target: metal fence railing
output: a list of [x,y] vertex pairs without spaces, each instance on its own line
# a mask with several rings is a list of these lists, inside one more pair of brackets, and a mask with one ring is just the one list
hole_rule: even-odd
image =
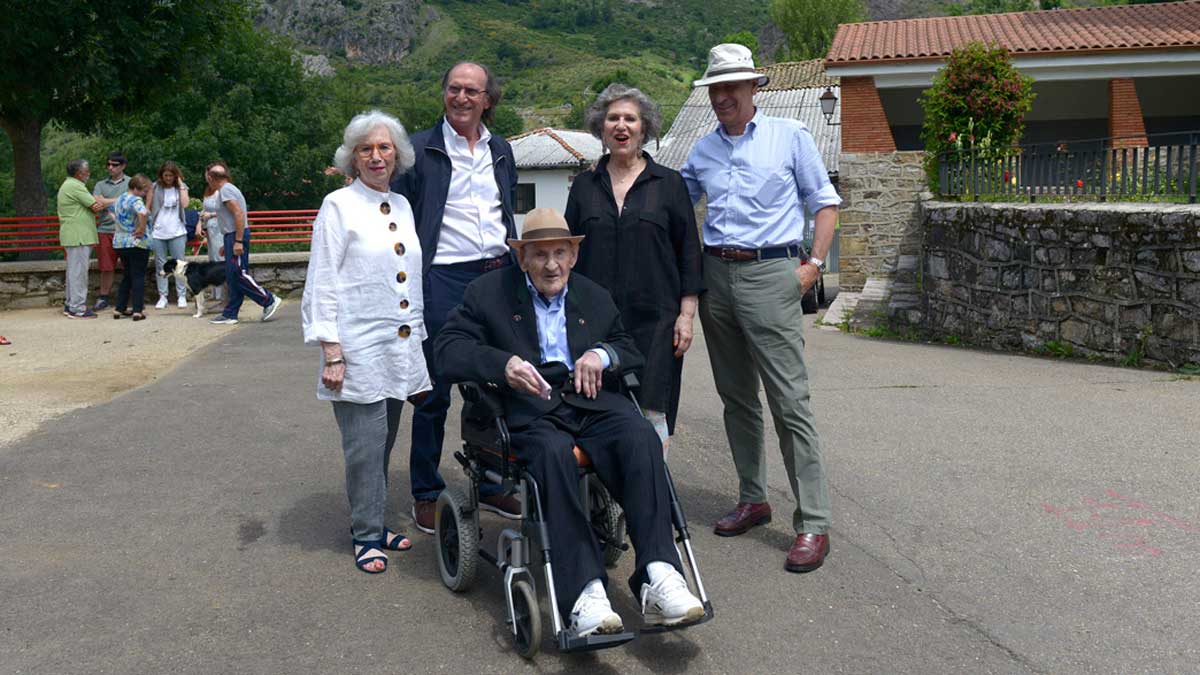
[[1133,137],[1120,137],[1022,145],[998,150],[966,150],[943,153],[939,158],[938,174],[940,195],[975,201],[1157,201],[1197,203],[1197,182],[1200,178],[1200,130]]

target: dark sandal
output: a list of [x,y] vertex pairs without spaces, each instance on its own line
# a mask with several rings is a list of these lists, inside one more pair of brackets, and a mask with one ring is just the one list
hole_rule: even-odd
[[[382,547],[391,551],[405,551],[412,548],[412,543],[410,539],[402,533],[396,533],[385,527],[384,530],[384,536],[381,542]],[[405,541],[408,545],[403,545]]]
[[142,321],[147,317],[143,313],[139,312],[133,312],[132,315],[132,320],[136,322],[137,321]]
[[[355,549],[356,566],[365,573],[370,574],[378,574],[386,571],[387,561],[386,554],[381,550],[379,541],[365,541],[353,540],[353,544]],[[378,571],[374,571],[367,569],[366,565],[376,560],[382,560],[384,564],[384,568]]]

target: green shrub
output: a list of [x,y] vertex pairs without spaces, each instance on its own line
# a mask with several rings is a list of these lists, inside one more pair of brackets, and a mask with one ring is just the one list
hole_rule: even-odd
[[1003,48],[988,46],[980,42],[973,42],[952,52],[946,63],[934,77],[933,85],[921,94],[921,104],[924,110],[922,137],[927,155],[925,160],[931,188],[937,190],[938,164],[942,153],[953,151],[971,151],[978,155],[1002,154],[1019,141],[1024,127],[1023,117],[1031,108],[1033,99],[1032,78],[1022,75],[1012,64],[1008,54]]

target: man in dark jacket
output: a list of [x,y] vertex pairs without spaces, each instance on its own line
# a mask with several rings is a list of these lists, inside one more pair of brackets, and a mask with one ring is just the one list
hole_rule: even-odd
[[[438,470],[444,437],[444,426],[451,399],[449,384],[433,367],[430,349],[450,311],[461,302],[466,286],[478,276],[512,263],[505,239],[516,236],[513,208],[517,178],[511,145],[487,129],[502,93],[488,68],[474,63],[459,63],[448,70],[442,80],[444,115],[433,127],[411,136],[416,161],[412,169],[393,180],[392,189],[406,197],[412,206],[423,254],[423,282],[425,323],[429,338],[425,343],[434,389],[414,413],[410,461],[411,488],[414,500],[413,516],[419,530],[432,534],[436,499],[445,486]],[[514,499],[489,491],[481,494],[481,508],[512,518],[519,518],[519,506]]]
[[551,209],[535,209],[526,216],[523,237],[508,242],[519,251],[520,269],[511,267],[485,275],[469,285],[462,304],[452,312],[435,343],[436,367],[448,382],[472,381],[502,393],[513,450],[538,482],[553,555],[552,565],[558,610],[578,635],[621,632],[624,624],[608,602],[602,553],[580,498],[574,445],[586,451],[597,473],[623,506],[636,555],[635,572],[628,584],[640,599],[647,624],[680,625],[701,619],[705,610],[688,589],[673,541],[668,489],[658,435],[628,399],[603,388],[604,371],[611,369],[640,369],[644,360],[620,321],[620,314],[607,290],[580,275],[571,275],[582,236],[572,236],[563,217]]

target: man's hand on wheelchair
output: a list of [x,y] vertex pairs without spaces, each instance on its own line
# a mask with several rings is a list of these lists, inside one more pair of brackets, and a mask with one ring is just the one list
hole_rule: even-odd
[[549,399],[550,389],[549,385],[532,364],[516,355],[512,355],[505,367],[505,376],[507,385],[515,391],[526,393],[544,399]]
[[589,350],[576,362],[574,372],[574,381],[575,391],[590,399],[595,399],[602,388],[604,367],[602,360],[595,352]]

